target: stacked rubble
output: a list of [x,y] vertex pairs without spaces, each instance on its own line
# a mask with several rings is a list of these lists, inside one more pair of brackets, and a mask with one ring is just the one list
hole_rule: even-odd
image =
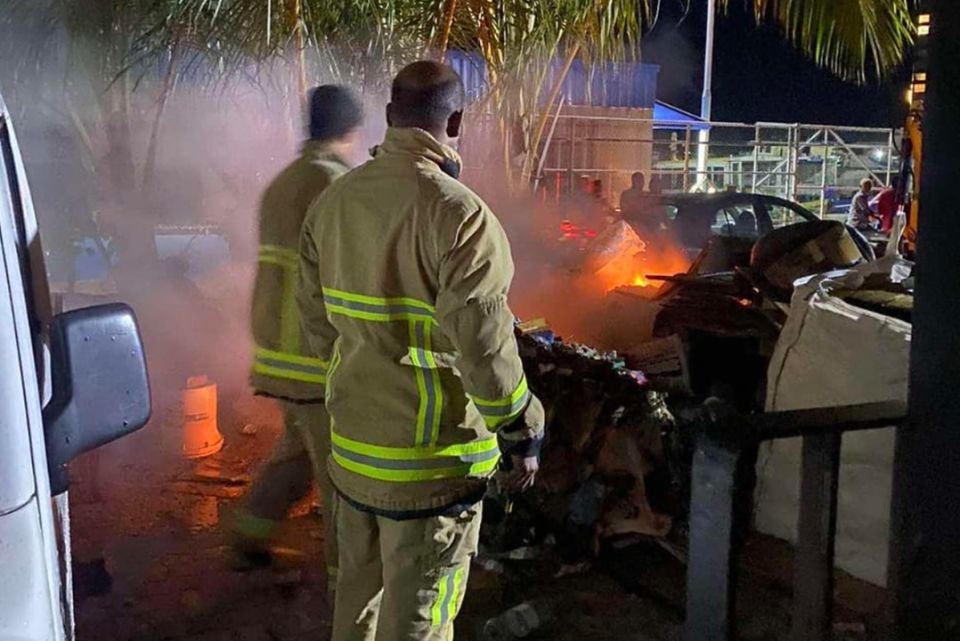
[[663,394],[649,390],[643,373],[629,369],[617,352],[603,353],[584,345],[564,342],[541,320],[518,325],[518,344],[530,386],[546,407],[547,435],[536,489],[516,497],[501,496],[491,500],[487,510],[487,527],[483,537],[486,555],[528,556],[543,543],[556,543],[561,562],[572,564],[596,557],[602,540],[627,535],[664,537],[671,531],[672,517],[660,511],[668,502],[669,479],[663,441],[670,438],[674,423]]

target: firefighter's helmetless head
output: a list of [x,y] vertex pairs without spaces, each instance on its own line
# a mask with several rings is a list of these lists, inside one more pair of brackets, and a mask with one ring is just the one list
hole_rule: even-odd
[[403,68],[392,82],[391,101],[387,106],[386,114],[388,125],[392,127],[405,128],[415,127],[427,131],[443,144],[460,135],[465,97],[465,90],[460,76],[449,66],[431,61],[418,61]]
[[350,156],[350,150],[357,141],[363,120],[363,105],[359,96],[350,88],[340,85],[320,85],[311,91],[309,98],[309,136],[311,140],[335,147],[345,156]]

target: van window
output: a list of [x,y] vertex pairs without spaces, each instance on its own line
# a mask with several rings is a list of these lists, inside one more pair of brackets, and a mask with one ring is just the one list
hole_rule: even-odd
[[12,166],[12,146],[8,155],[9,139],[2,115],[0,115],[0,143],[3,147],[0,157],[0,241],[0,342],[0,361],[5,369],[0,378],[0,454],[5,459],[0,466],[0,516],[16,510],[26,503],[35,491],[33,479],[27,404],[30,391],[24,388],[22,343],[20,333],[25,329],[17,325],[19,305],[15,303],[21,294],[16,278],[17,263],[22,266],[23,255],[15,256],[7,250],[12,244],[7,236],[12,230],[14,234],[21,234],[22,224],[11,230],[8,221],[16,218],[16,203],[8,169]]
[[0,115],[0,184],[0,198],[6,199],[6,205],[10,207],[15,227],[17,256],[26,297],[28,316],[36,334],[40,332],[40,323],[36,310],[33,287],[33,280],[19,182],[17,177],[10,131],[4,118]]

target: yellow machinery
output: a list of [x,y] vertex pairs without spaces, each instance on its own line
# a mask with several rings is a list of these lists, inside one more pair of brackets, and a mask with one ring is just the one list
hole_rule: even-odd
[[916,250],[918,219],[920,204],[920,185],[922,158],[923,118],[927,84],[927,43],[931,25],[930,13],[925,8],[926,2],[920,2],[921,10],[917,17],[917,40],[914,61],[914,69],[907,97],[910,107],[901,148],[901,156],[900,179],[897,196],[898,205],[907,215],[906,225],[901,239],[901,251],[905,256],[912,257]]

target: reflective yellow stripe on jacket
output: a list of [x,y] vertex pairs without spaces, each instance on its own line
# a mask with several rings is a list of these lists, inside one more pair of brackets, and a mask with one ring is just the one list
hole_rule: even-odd
[[396,482],[413,482],[457,478],[469,476],[484,476],[496,468],[500,457],[499,446],[495,437],[463,444],[443,447],[421,447],[399,448],[373,445],[359,442],[337,434],[335,424],[331,430],[332,455],[335,461],[345,469],[373,479]]
[[428,303],[411,298],[403,297],[386,298],[369,296],[323,287],[324,303],[329,314],[338,314],[363,321],[376,322],[389,322],[406,321],[409,325],[410,343],[408,356],[415,369],[415,373],[420,400],[417,416],[415,444],[426,447],[435,444],[438,438],[443,400],[443,393],[436,361],[432,348],[431,332],[435,322],[435,308]]
[[329,288],[323,288],[324,303],[328,314],[339,314],[361,320],[377,322],[408,321],[421,321],[427,323],[435,323],[435,308],[427,303],[411,298],[398,297],[390,298],[384,298],[362,295]]
[[299,265],[299,256],[297,251],[282,246],[265,244],[259,246],[258,259],[261,262],[276,264],[282,267],[297,270]]
[[525,376],[521,375],[521,379],[514,391],[510,395],[497,399],[486,399],[470,395],[469,396],[481,414],[488,428],[495,430],[513,421],[524,412],[530,397],[530,394]]
[[320,359],[307,357],[296,354],[276,351],[258,347],[255,351],[255,355],[253,367],[254,371],[261,374],[297,381],[322,384],[326,384],[329,363]]
[[443,403],[443,392],[436,357],[432,347],[432,330],[436,324],[434,307],[426,302],[404,297],[385,298],[364,295],[323,287],[324,302],[327,312],[369,322],[408,322],[410,341],[408,356],[414,368],[419,396],[414,448],[390,448],[353,441],[335,433],[332,437],[334,459],[344,468],[367,477],[385,481],[410,482],[484,475],[495,469],[499,458],[499,449],[495,438],[459,446],[437,447]]
[[279,350],[274,350],[259,346],[255,349],[253,369],[256,373],[283,379],[309,383],[326,384],[329,363],[320,359],[304,356],[299,353],[300,343],[299,317],[295,295],[296,278],[299,267],[299,255],[297,251],[282,246],[265,244],[259,247],[258,262],[276,265],[284,270],[281,302]]

